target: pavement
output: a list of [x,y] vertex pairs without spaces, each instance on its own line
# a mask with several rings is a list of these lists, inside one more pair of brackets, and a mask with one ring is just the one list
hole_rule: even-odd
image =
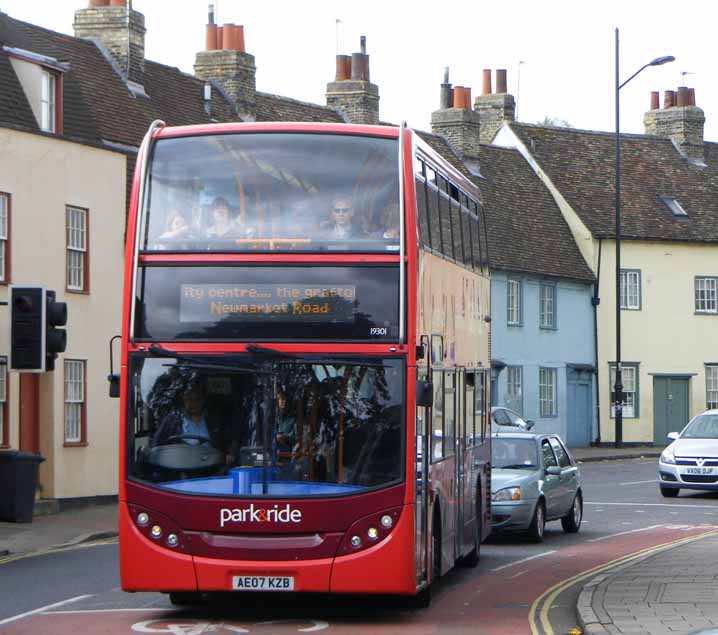
[[[703,535],[663,550],[653,551],[624,563],[588,581],[580,593],[577,605],[577,616],[585,635],[667,635],[705,632],[718,634],[718,531],[708,531]],[[51,515],[36,516],[31,523],[0,522],[0,565],[4,558],[33,553],[86,541],[117,536],[117,505],[112,503],[65,510]],[[592,448],[572,449],[575,460],[582,462],[648,457],[657,457],[662,449],[657,447]]]

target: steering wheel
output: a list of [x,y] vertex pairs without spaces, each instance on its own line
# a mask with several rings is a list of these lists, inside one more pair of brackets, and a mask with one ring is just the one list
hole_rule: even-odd
[[[173,435],[167,438],[161,445],[169,445],[175,443],[180,443],[186,440],[197,440],[199,445],[206,442],[211,442],[210,438],[204,436],[198,435],[182,434],[177,435]],[[190,445],[195,445],[193,444],[187,444]]]

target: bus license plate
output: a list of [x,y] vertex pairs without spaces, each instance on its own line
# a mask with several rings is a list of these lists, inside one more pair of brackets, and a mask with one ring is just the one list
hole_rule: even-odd
[[232,590],[237,591],[294,591],[294,577],[290,576],[232,576]]

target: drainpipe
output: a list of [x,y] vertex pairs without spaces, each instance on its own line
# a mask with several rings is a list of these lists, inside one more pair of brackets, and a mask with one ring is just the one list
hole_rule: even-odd
[[594,284],[594,294],[591,301],[593,307],[594,329],[594,353],[596,365],[595,381],[596,383],[596,414],[597,430],[596,437],[593,443],[595,446],[600,445],[601,441],[600,418],[600,376],[598,346],[598,329],[597,308],[600,303],[599,290],[601,262],[602,244],[602,239],[599,239],[598,260],[596,280]]

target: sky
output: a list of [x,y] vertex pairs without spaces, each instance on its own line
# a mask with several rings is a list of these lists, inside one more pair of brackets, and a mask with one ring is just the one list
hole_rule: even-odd
[[[682,85],[695,88],[697,105],[706,112],[705,140],[718,141],[718,86],[715,69],[709,66],[716,55],[715,19],[718,12],[716,0],[694,0],[678,4],[675,0],[562,0],[491,2],[446,0],[436,3],[395,0],[325,0],[253,2],[234,0],[215,0],[218,23],[244,24],[246,50],[255,56],[258,90],[325,105],[326,84],[334,79],[336,55],[358,52],[360,35],[366,35],[372,82],[379,86],[381,120],[429,130],[431,112],[437,109],[444,68],[449,67],[451,84],[472,87],[472,99],[482,91],[482,69],[507,69],[508,90],[517,100],[517,120],[533,124],[548,118],[565,121],[574,128],[615,131],[615,28],[620,31],[620,83],[657,56],[674,55],[677,61],[658,67],[647,68],[620,90],[621,132],[643,133],[643,115],[650,107],[650,91],[666,91]],[[204,49],[208,0],[133,0],[133,8],[145,15],[147,31],[145,43],[146,58],[192,72],[196,52]],[[89,0],[0,0],[0,10],[12,17],[71,35],[74,11],[89,5]]]

